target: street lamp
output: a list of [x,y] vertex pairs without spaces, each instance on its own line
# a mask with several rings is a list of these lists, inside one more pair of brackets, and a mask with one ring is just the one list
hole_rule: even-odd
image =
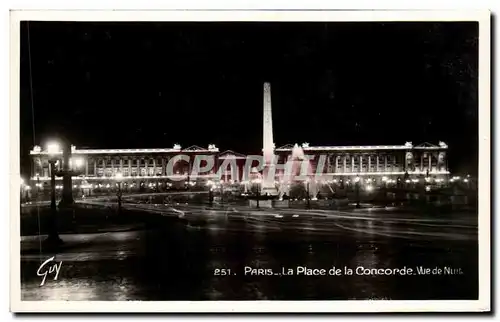
[[121,185],[123,177],[122,173],[121,172],[117,172],[119,173],[116,173],[115,178],[117,182],[118,186],[117,198],[118,204],[118,214],[121,214],[122,193],[121,189]]
[[57,219],[56,192],[56,186],[55,181],[56,171],[57,155],[60,151],[60,148],[58,144],[54,142],[52,142],[47,145],[47,149],[49,157],[49,162],[51,181],[51,197],[50,208],[51,210],[49,220],[49,228],[48,237],[46,241],[47,243],[51,243],[55,245],[62,244],[63,242],[59,236],[57,226]]
[[220,182],[220,191],[221,195],[220,199],[221,205],[223,204],[223,200],[224,192],[223,187],[224,181],[222,179],[218,182]]
[[214,197],[213,194],[213,190],[214,182],[212,180],[208,180],[207,183],[208,188],[209,186],[209,206],[212,207],[213,205],[213,201]]
[[256,200],[257,202],[256,207],[259,208],[260,206],[259,202],[261,193],[261,179],[259,178],[255,179],[254,181],[257,185],[257,195]]
[[355,183],[356,201],[356,208],[360,208],[360,178],[358,175],[355,179]]
[[306,179],[305,183],[306,185],[307,204],[307,208],[310,209],[310,183],[309,179]]
[[385,205],[386,207],[387,205],[387,198],[388,200],[387,193],[387,188],[388,178],[385,176],[382,177],[383,187],[383,201]]
[[36,195],[37,201],[40,201],[40,185],[41,187],[40,180],[40,174],[38,173],[36,173],[36,178],[37,182],[36,185],[37,189],[36,190]]

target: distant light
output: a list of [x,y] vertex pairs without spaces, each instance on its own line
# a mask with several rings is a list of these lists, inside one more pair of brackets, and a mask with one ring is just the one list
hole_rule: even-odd
[[388,181],[388,179],[385,175],[383,178],[382,176],[382,181],[384,182]]
[[75,166],[78,168],[82,166],[83,164],[83,159],[81,158],[75,158],[74,161]]
[[25,187],[26,190],[30,190],[32,188],[28,185],[26,186]]
[[123,178],[123,174],[121,172],[117,172],[115,175],[116,180],[121,180]]
[[412,179],[411,181],[415,183],[416,183],[420,180],[416,179]]
[[24,180],[22,177],[20,180],[20,185],[24,185]]
[[58,143],[54,142],[49,142],[51,143],[47,144],[47,149],[48,153],[52,155],[60,152],[60,147]]
[[78,186],[77,185],[73,185],[73,188],[77,188]]
[[406,179],[405,181],[406,183],[410,183],[412,181],[410,179]]
[[371,192],[373,190],[373,186],[371,185],[367,185],[366,188],[367,191]]
[[468,182],[468,179],[466,178],[462,180],[466,183]]
[[355,178],[355,182],[359,182],[360,181],[360,177],[358,176],[356,177]]
[[335,179],[333,179],[333,183],[337,183],[337,180]]
[[426,186],[425,190],[428,191],[432,190],[431,189],[431,187],[430,186]]
[[367,178],[366,181],[367,182],[369,183],[373,180],[371,178]]

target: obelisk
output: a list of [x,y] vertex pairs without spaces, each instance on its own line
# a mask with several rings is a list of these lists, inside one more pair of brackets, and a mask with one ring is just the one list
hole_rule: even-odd
[[264,85],[263,120],[263,157],[265,164],[263,170],[263,176],[261,192],[262,195],[266,195],[274,196],[278,194],[277,190],[274,183],[274,176],[268,175],[269,167],[273,161],[274,151],[273,131],[272,124],[271,94],[271,90],[270,83],[266,82]]

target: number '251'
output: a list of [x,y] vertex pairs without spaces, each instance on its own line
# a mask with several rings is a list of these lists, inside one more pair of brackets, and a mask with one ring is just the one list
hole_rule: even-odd
[[225,276],[232,275],[231,270],[229,269],[215,269],[214,272],[214,276]]

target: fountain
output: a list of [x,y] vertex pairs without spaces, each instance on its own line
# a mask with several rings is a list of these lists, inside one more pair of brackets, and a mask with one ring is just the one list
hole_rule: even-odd
[[314,199],[318,191],[318,185],[315,179],[310,161],[305,156],[303,147],[308,145],[305,143],[301,146],[295,144],[292,150],[292,154],[290,160],[288,160],[285,172],[280,182],[279,191],[280,199],[285,195],[290,196],[290,190],[293,185],[302,184],[308,193],[310,198]]

